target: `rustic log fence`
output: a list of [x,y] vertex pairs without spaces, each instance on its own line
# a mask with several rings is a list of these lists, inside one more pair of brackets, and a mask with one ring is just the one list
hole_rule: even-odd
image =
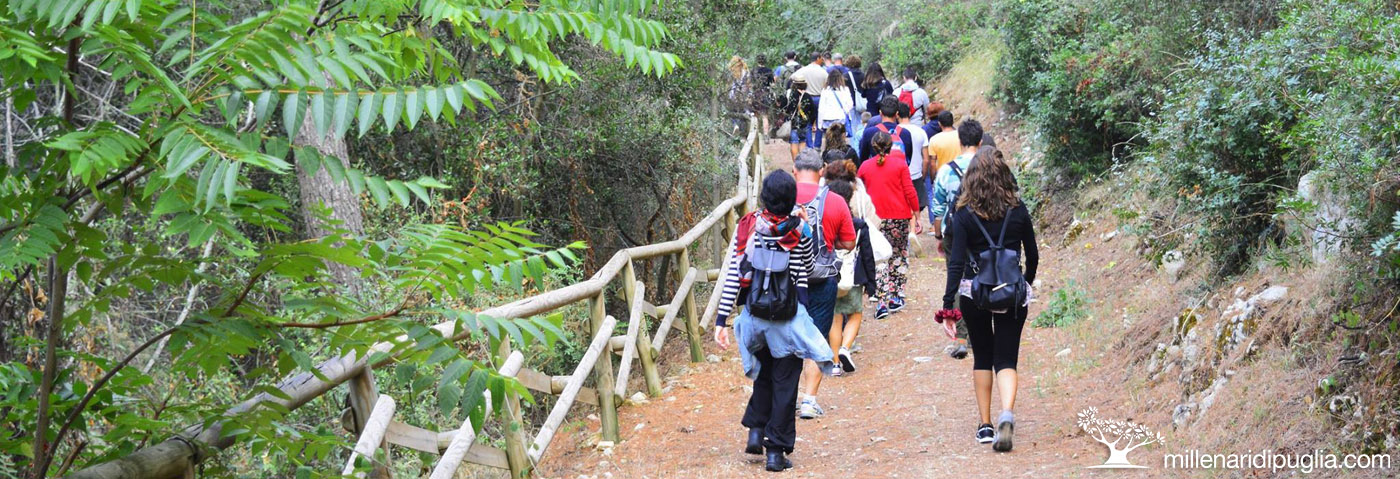
[[[599,407],[602,441],[618,441],[617,406],[627,395],[634,360],[641,365],[645,393],[654,398],[663,394],[657,362],[672,328],[686,334],[691,362],[705,361],[702,346],[704,327],[712,322],[719,300],[719,287],[714,288],[702,316],[698,315],[694,295],[695,285],[716,282],[730,253],[727,245],[716,262],[722,267],[700,271],[692,265],[690,249],[715,228],[726,245],[739,216],[755,210],[762,169],[758,123],[750,120],[750,130],[737,158],[740,172],[735,192],[678,239],[620,250],[589,279],[477,313],[502,320],[540,315],[584,300],[590,301],[591,342],[570,376],[550,376],[525,367],[523,352],[512,349],[508,335],[499,340],[500,375],[515,378],[528,389],[558,397],[532,442],[527,440],[518,396],[508,392],[500,412],[505,449],[475,442],[474,426],[468,418],[458,429],[438,432],[394,421],[395,399],[378,393],[371,369],[395,360],[390,356],[371,364],[367,356],[349,354],[318,364],[319,376],[304,372],[278,383],[279,394],[262,393],[229,409],[225,416],[237,416],[269,403],[291,411],[347,382],[349,407],[343,422],[359,437],[342,474],[353,474],[359,457],[378,458],[368,477],[389,477],[389,448],[395,446],[440,455],[430,479],[452,478],[463,462],[510,470],[511,478],[526,478],[541,459],[570,410],[579,402]],[[212,452],[230,447],[235,437],[223,434],[224,421],[191,427],[174,437],[123,457],[76,472],[67,477],[111,479],[141,478],[172,479],[191,477],[196,465]],[[646,285],[637,280],[634,261],[675,254],[674,278],[680,284],[669,303],[658,306],[645,302]],[[606,314],[606,290],[620,275],[623,298],[628,306],[627,333],[614,337],[615,318]],[[452,341],[462,341],[471,333],[454,331],[453,321],[432,326]],[[660,320],[656,331],[647,331],[646,315]],[[391,343],[372,346],[371,352],[391,352]],[[613,353],[621,355],[616,375],[613,369]],[[583,387],[588,376],[592,374],[596,388]],[[488,395],[486,418],[493,417]]]

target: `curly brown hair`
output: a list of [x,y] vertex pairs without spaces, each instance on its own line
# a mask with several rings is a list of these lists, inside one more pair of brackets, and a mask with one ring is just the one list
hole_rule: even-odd
[[1020,203],[1015,180],[1002,152],[994,147],[984,146],[977,150],[960,187],[961,191],[956,208],[967,207],[979,217],[985,220],[1001,220],[1006,212]]

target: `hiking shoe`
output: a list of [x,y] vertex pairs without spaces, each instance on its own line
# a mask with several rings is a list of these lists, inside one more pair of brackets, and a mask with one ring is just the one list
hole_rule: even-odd
[[803,419],[812,419],[824,416],[824,411],[812,396],[802,400],[799,407],[799,417]]
[[905,305],[905,300],[901,297],[897,296],[890,299],[887,303],[887,307],[890,313],[898,312],[903,309]]
[[875,316],[876,320],[882,320],[887,318],[892,312],[888,309],[886,305],[882,304],[877,308]]
[[978,443],[983,444],[992,443],[995,438],[995,432],[991,424],[984,423],[979,426],[975,436]]
[[856,370],[856,366],[852,360],[850,351],[846,348],[841,348],[838,352],[838,358],[841,367],[836,373],[840,373],[842,369],[846,372],[853,372]]
[[966,358],[969,353],[966,340],[958,339],[955,345],[951,346],[948,353],[950,357],[956,360],[961,360]]
[[1012,450],[1013,444],[1012,440],[1014,431],[1014,419],[1009,411],[1004,411],[999,419],[994,439],[993,447],[994,451],[1001,452],[1008,452]]

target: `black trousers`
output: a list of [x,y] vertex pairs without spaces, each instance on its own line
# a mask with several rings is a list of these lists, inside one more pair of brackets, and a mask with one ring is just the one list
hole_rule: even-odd
[[959,307],[963,315],[963,321],[967,326],[968,339],[973,351],[973,360],[974,370],[989,370],[1016,369],[1019,351],[1019,342],[1028,313],[1028,309],[1024,307],[1017,307],[1003,314],[997,314],[980,309],[971,301],[965,298],[960,298]]
[[754,353],[760,365],[758,378],[754,381],[753,390],[745,413],[741,422],[746,428],[763,430],[765,437],[763,444],[768,450],[781,450],[786,453],[791,453],[795,444],[796,434],[795,427],[798,386],[803,364],[802,359],[795,356],[773,358],[767,349]]

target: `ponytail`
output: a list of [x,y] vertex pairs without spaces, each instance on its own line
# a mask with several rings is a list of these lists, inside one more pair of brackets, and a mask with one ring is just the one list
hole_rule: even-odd
[[883,166],[885,162],[886,157],[891,150],[892,146],[892,138],[889,133],[882,131],[878,131],[871,140],[871,146],[877,156],[877,166]]

